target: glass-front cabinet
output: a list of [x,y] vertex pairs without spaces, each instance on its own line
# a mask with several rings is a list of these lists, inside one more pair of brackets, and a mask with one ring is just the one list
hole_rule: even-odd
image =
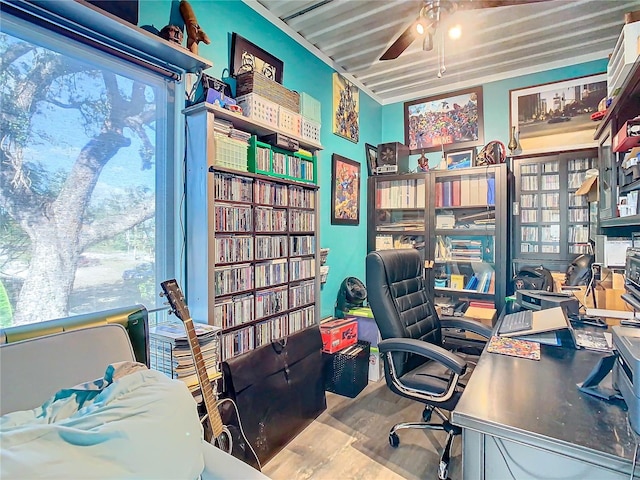
[[506,261],[508,254],[506,215],[506,164],[486,167],[478,167],[430,172],[429,202],[433,207],[429,216],[430,259],[430,282],[436,304],[454,306],[463,303],[502,309],[506,289]]
[[586,177],[587,171],[597,165],[597,149],[588,149],[569,152],[514,158],[515,191],[512,206],[514,229],[512,252],[517,263],[528,263],[549,260],[566,262],[583,253],[589,253],[590,208],[587,195],[575,195]]
[[368,251],[398,248],[415,248],[425,257],[426,188],[426,174],[411,174],[407,175],[382,175],[369,177],[369,197],[373,202],[368,210]]

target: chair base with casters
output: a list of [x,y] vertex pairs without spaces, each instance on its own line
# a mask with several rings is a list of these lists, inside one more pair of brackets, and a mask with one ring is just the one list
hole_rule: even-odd
[[[461,434],[462,429],[450,423],[449,419],[440,409],[430,406],[426,406],[423,412],[423,422],[404,422],[396,424],[390,429],[389,436],[389,443],[393,448],[397,448],[400,444],[400,439],[396,431],[409,428],[422,429],[441,430],[448,433],[446,443],[440,457],[438,472],[438,480],[444,480],[448,478],[448,469],[454,437]],[[434,411],[442,420],[441,424],[428,423]]]
[[[422,422],[407,422],[394,425],[389,432],[389,443],[393,448],[400,445],[399,430],[413,428],[443,431],[447,433],[446,443],[441,455],[438,470],[438,480],[446,480],[454,437],[461,434],[461,429],[451,424],[446,412],[451,412],[455,407],[463,391],[467,376],[472,370],[472,364],[457,353],[452,352],[448,347],[458,350],[464,345],[458,345],[462,339],[446,339],[447,331],[469,331],[486,338],[490,337],[492,329],[476,321],[459,317],[439,318],[431,302],[425,287],[423,259],[416,250],[410,249],[377,251],[369,253],[366,260],[367,290],[377,294],[369,296],[369,302],[383,341],[379,341],[378,347],[384,361],[385,380],[390,390],[399,395],[425,404]],[[434,411],[439,418],[439,423],[429,421]],[[479,347],[476,341],[471,347]]]

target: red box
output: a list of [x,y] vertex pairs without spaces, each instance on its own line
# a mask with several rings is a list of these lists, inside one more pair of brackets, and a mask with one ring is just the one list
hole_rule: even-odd
[[323,345],[323,352],[328,353],[334,353],[347,347],[357,343],[357,322],[352,318],[348,318],[329,320],[321,323],[320,327]]
[[613,138],[612,145],[613,152],[624,152],[630,150],[635,147],[640,145],[640,120],[631,120],[624,123],[624,124]]

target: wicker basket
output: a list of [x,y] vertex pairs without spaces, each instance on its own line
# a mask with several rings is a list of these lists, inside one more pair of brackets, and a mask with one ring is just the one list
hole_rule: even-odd
[[243,73],[237,76],[237,84],[236,91],[238,96],[255,93],[298,114],[300,108],[300,104],[299,94],[286,88],[280,84],[268,78],[259,72],[252,71]]

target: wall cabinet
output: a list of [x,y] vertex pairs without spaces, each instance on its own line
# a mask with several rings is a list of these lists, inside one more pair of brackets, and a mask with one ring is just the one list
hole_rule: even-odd
[[577,255],[591,252],[589,242],[590,214],[587,196],[574,194],[582,184],[588,171],[597,164],[597,149],[588,149],[564,153],[544,154],[528,157],[517,157],[513,158],[514,182],[514,195],[512,205],[513,227],[513,254],[516,265],[525,264],[531,265],[558,262],[569,264]]
[[[318,187],[312,183],[234,170],[220,166],[216,158],[215,119],[221,117],[245,131],[261,135],[274,132],[263,125],[209,104],[199,104],[185,110],[187,126],[186,182],[186,295],[193,319],[222,327],[221,350],[222,360],[231,358],[315,324],[319,316],[318,216],[317,211]],[[318,144],[300,139],[301,147],[314,151],[320,148]]]
[[609,235],[627,234],[638,229],[640,225],[640,212],[637,208],[635,213],[631,215],[620,217],[617,205],[619,197],[628,193],[640,190],[640,181],[635,181],[628,182],[621,165],[627,153],[626,151],[616,152],[613,147],[613,138],[618,134],[624,123],[634,118],[640,114],[640,62],[635,62],[619,92],[613,99],[605,116],[597,127],[594,138],[598,141],[599,169],[599,225],[601,233]]

